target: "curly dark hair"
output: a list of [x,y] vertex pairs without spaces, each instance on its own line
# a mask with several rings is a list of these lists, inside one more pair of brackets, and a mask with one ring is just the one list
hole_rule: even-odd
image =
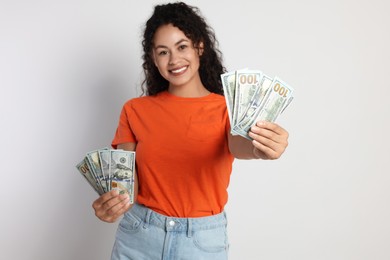
[[203,43],[203,52],[200,58],[199,74],[203,85],[211,92],[223,95],[223,90],[220,75],[227,71],[222,64],[222,54],[218,47],[218,42],[212,28],[208,26],[197,7],[190,6],[182,2],[176,2],[163,5],[159,5],[155,6],[153,14],[146,23],[142,44],[144,53],[142,57],[143,59],[143,66],[145,78],[142,84],[143,94],[148,96],[153,95],[168,89],[169,82],[162,77],[154,63],[152,55],[153,45],[153,40],[155,33],[160,26],[170,24],[180,29],[193,43],[194,47],[199,46],[200,43]]

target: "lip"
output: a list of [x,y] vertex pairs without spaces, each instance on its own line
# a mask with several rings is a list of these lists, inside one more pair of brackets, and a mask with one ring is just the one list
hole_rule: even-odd
[[170,73],[174,75],[181,75],[187,71],[188,67],[189,66],[183,66],[181,67],[175,68],[171,70],[169,70],[169,74]]

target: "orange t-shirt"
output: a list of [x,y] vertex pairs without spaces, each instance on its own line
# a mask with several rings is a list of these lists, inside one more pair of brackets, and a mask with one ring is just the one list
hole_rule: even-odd
[[129,142],[137,143],[136,150],[136,161],[139,184],[138,202],[161,214],[176,217],[197,217],[213,215],[222,212],[228,197],[227,190],[232,169],[233,157],[228,148],[227,135],[230,127],[225,100],[223,96],[212,93],[204,97],[196,98],[186,98],[175,96],[165,91],[153,96],[146,96],[132,99],[125,103],[122,110],[118,127],[112,145],[115,149],[118,144]]

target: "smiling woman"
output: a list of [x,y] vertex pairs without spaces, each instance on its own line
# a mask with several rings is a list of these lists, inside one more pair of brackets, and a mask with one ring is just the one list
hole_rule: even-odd
[[[129,107],[128,121],[122,120],[118,132],[124,133],[122,126],[128,124],[134,134],[133,143],[126,143],[129,138],[116,139],[118,146],[126,150],[136,150],[140,189],[139,204],[149,198],[148,205],[165,201],[164,206],[187,202],[187,211],[212,214],[209,209],[218,202],[211,195],[222,194],[219,189],[191,184],[190,171],[184,173],[183,166],[196,170],[198,179],[210,184],[209,176],[219,177],[219,183],[226,185],[222,166],[207,176],[208,158],[220,158],[226,147],[210,150],[209,145],[226,143],[222,102],[215,102],[218,84],[209,80],[221,71],[221,64],[210,58],[210,44],[202,34],[204,30],[191,15],[180,9],[177,15],[162,5],[158,14],[162,22],[174,23],[193,43],[204,42],[204,52],[200,58],[200,75],[204,86],[212,92],[209,96],[199,98],[181,98],[162,91],[165,102],[155,103],[160,89],[168,90],[168,83],[160,74],[151,57],[154,33],[161,24],[152,19],[150,26],[145,26],[156,5],[168,0],[152,0],[134,1],[44,1],[2,0],[0,4],[0,96],[2,184],[0,191],[1,219],[0,224],[1,258],[14,260],[35,259],[110,259],[117,223],[105,224],[95,217],[91,203],[97,196],[84,182],[74,166],[85,151],[108,146],[117,128],[120,109],[127,99],[134,98]],[[295,102],[278,122],[289,129],[290,134],[288,151],[277,162],[234,160],[226,209],[229,222],[229,259],[303,260],[366,259],[390,260],[390,165],[389,160],[390,134],[390,67],[389,0],[265,1],[241,0],[237,4],[227,1],[193,0],[187,2],[199,6],[216,32],[224,54],[224,65],[230,70],[246,67],[258,68],[286,79],[300,91]],[[212,231],[204,231],[187,238],[202,250],[217,251],[223,244],[223,234],[214,236]],[[146,226],[131,210],[122,215],[127,221],[118,233],[136,232],[152,226],[154,218]],[[141,94],[140,74],[146,59],[148,83],[144,87],[147,103],[136,98]],[[169,175],[159,175],[162,171],[153,162],[170,169]],[[143,39],[150,49],[143,51]],[[150,34],[142,39],[144,28]],[[159,116],[171,112],[169,119]],[[151,167],[155,175],[144,172]],[[164,190],[158,197],[156,187]]]
[[136,165],[138,180],[135,188],[138,192],[135,205],[130,205],[127,198],[114,192],[105,193],[93,203],[97,218],[107,222],[112,222],[124,215],[119,225],[111,259],[181,259],[184,255],[187,260],[200,259],[226,260],[228,255],[227,224],[226,215],[224,210],[228,197],[227,191],[234,158],[245,159],[275,159],[281,156],[287,146],[288,133],[281,127],[272,123],[260,122],[249,131],[253,141],[230,134],[230,128],[220,75],[225,72],[212,30],[206,25],[197,8],[181,3],[156,6],[153,14],[146,24],[143,43],[146,96],[132,99],[126,102],[121,113],[118,127],[112,143],[112,147],[136,151]]
[[169,93],[179,96],[194,97],[204,96],[210,93],[202,84],[198,70],[199,70],[199,62],[202,49],[203,43],[199,43],[199,46],[194,46],[192,40],[187,38],[181,30],[171,24],[167,24],[160,27],[156,32],[154,38],[153,58],[156,66],[162,77],[166,79],[169,83],[168,89]]
[[[145,94],[149,95],[153,95],[163,90],[167,90],[169,83],[160,73],[156,66],[153,53],[155,48],[161,43],[157,44],[155,35],[159,30],[161,26],[165,26],[174,27],[179,35],[174,43],[179,44],[178,49],[190,47],[197,50],[199,57],[199,75],[202,83],[206,89],[213,93],[222,94],[223,92],[221,85],[220,76],[225,70],[222,61],[222,55],[218,48],[218,44],[213,30],[206,22],[200,13],[199,9],[195,7],[190,7],[181,2],[177,4],[172,4],[156,6],[154,15],[147,21],[144,33],[144,37],[142,44],[144,53],[143,56],[143,67],[145,74],[145,79],[143,83]],[[185,46],[180,46],[180,40],[186,40]],[[166,54],[164,49],[162,54]],[[160,47],[169,47],[164,45]],[[164,35],[165,39],[168,36]]]

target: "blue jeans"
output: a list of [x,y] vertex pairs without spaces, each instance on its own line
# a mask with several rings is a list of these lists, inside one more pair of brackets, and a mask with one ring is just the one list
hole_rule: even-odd
[[228,260],[228,255],[227,222],[225,212],[213,216],[196,218],[178,218],[165,216],[155,212],[139,204],[135,204],[124,216],[119,224],[111,257],[112,260],[185,260]]

